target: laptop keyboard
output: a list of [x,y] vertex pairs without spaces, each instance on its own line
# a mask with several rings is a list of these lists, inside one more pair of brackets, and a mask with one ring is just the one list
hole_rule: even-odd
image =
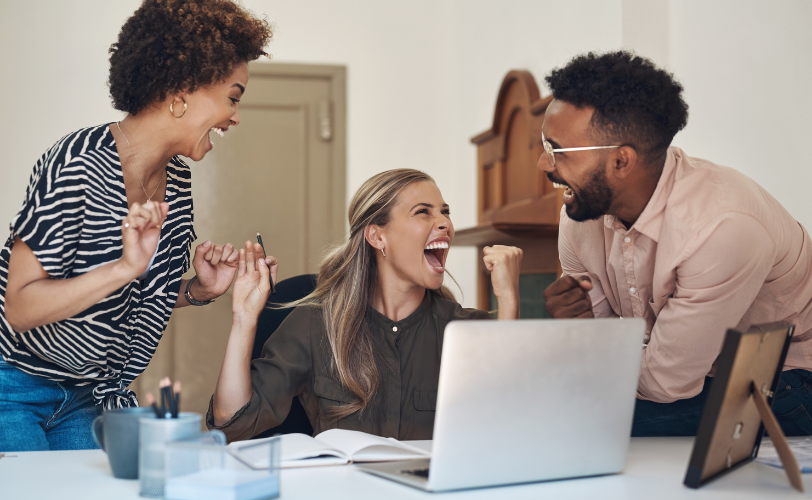
[[401,470],[400,473],[408,474],[425,478],[428,478],[429,474],[429,468],[422,468],[420,469]]

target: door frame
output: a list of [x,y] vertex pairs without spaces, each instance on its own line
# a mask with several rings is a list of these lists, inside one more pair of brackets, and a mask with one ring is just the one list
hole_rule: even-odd
[[346,83],[347,68],[343,65],[310,64],[304,63],[284,63],[271,61],[249,62],[249,76],[258,75],[278,77],[285,77],[325,79],[330,81],[330,95],[332,119],[332,140],[333,144],[331,161],[333,166],[332,172],[337,175],[333,178],[342,182],[332,182],[333,218],[331,225],[337,233],[332,235],[333,240],[338,241],[344,237],[348,228],[348,222],[346,216],[346,147],[347,139],[346,102],[347,98]]
[[[331,226],[334,232],[331,236],[335,242],[346,236],[348,222],[346,216],[346,142],[347,138],[346,109],[347,94],[346,89],[346,66],[335,65],[293,63],[283,63],[268,61],[249,63],[249,76],[263,75],[277,78],[281,77],[325,79],[330,81],[331,120],[332,136],[331,171],[334,175],[333,180],[339,180],[331,183],[333,205]],[[158,380],[166,374],[175,381],[175,340],[173,324],[171,320],[162,336],[161,342],[163,349],[159,347],[148,366],[158,365],[158,373],[154,367],[144,378],[144,373],[138,376],[128,388],[142,395],[158,387]],[[225,294],[230,295],[231,288]]]

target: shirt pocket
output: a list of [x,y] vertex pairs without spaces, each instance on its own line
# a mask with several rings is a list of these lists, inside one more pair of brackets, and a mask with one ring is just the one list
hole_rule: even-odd
[[323,430],[334,428],[348,428],[361,431],[351,424],[357,420],[357,413],[340,419],[335,415],[334,410],[338,407],[346,405],[354,402],[356,398],[347,389],[343,387],[336,381],[327,376],[317,375],[315,378],[313,392],[318,398],[319,414],[318,418],[320,422],[319,427]]
[[[346,389],[337,382],[323,375],[319,375],[315,377],[314,386],[314,393],[322,400],[327,400],[328,407],[342,404],[349,404],[355,401],[356,398]],[[320,400],[320,405],[322,404]]]
[[415,390],[413,394],[414,404],[414,411],[412,419],[412,437],[409,439],[431,439],[433,434],[433,429],[436,412],[437,391],[419,391]]

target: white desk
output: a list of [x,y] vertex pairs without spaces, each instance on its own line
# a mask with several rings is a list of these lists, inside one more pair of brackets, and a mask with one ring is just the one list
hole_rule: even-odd
[[[633,438],[624,474],[617,475],[437,494],[427,493],[363,473],[350,466],[282,470],[282,499],[348,500],[379,499],[391,500],[439,498],[445,500],[470,499],[634,499],[657,500],[680,499],[758,499],[803,498],[801,494],[791,489],[782,470],[757,463],[751,463],[698,490],[687,489],[682,483],[694,438]],[[138,481],[118,480],[113,478],[105,454],[98,450],[13,453],[16,457],[0,458],[0,498],[7,500],[138,499]],[[812,495],[812,474],[805,474],[804,479],[807,496]]]

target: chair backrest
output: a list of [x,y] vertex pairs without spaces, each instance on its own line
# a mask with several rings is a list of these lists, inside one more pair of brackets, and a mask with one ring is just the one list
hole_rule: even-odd
[[[317,275],[299,275],[276,283],[276,294],[270,296],[267,304],[276,304],[289,302],[303,298],[315,290]],[[298,398],[294,398],[288,416],[281,425],[267,430],[253,437],[252,439],[268,437],[279,434],[302,433],[312,435],[313,429],[308,417]],[[263,346],[290,313],[293,309],[271,309],[265,308],[259,317],[255,339],[252,351],[252,360],[260,357]]]

